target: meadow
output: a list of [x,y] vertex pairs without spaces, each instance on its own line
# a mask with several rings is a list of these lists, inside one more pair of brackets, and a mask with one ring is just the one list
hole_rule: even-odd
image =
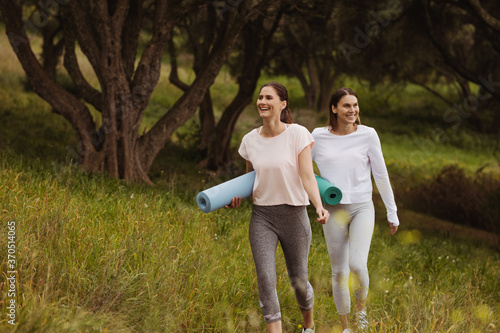
[[[71,150],[75,143],[70,127],[50,110],[49,106],[26,88],[26,81],[2,34],[1,45],[0,116],[3,127],[0,133],[0,175],[1,265],[0,332],[263,332],[265,328],[258,304],[257,285],[247,233],[252,204],[247,199],[239,209],[201,213],[193,199],[198,191],[228,179],[231,175],[207,173],[197,167],[197,155],[192,152],[194,121],[179,129],[150,170],[155,186],[136,184],[84,172],[71,161]],[[406,201],[398,202],[401,226],[395,237],[389,234],[383,205],[375,192],[376,224],[369,260],[371,282],[368,313],[372,332],[500,332],[500,255],[497,236],[489,232],[463,226],[412,210]],[[388,167],[395,180],[395,192],[403,198],[406,189],[431,180],[448,164],[458,165],[467,175],[486,174],[494,180],[499,178],[498,163],[493,153],[495,140],[476,135],[464,126],[455,130],[440,118],[446,106],[425,96],[421,90],[411,86],[399,105],[405,112],[383,107],[383,98],[356,82],[347,79],[343,82],[367,93],[362,101],[362,122],[379,130]],[[313,238],[309,261],[310,279],[315,291],[315,313],[317,332],[342,332],[332,297],[330,265],[321,227],[312,221]],[[300,332],[301,317],[288,281],[283,256],[278,248],[278,289],[285,332]],[[15,221],[17,315],[14,326],[8,323],[8,302],[8,224]],[[292,79],[280,77],[290,90],[294,114],[298,122],[308,127],[320,126],[326,119],[303,108],[299,84]],[[144,125],[148,127],[179,93],[163,77],[152,99]],[[221,75],[212,91],[220,109],[234,91],[234,84],[227,75]],[[242,135],[258,122],[252,104],[242,116],[234,137],[235,150]],[[432,106],[434,126],[414,117],[418,110]],[[432,130],[436,126],[443,129],[448,140],[435,139]]]

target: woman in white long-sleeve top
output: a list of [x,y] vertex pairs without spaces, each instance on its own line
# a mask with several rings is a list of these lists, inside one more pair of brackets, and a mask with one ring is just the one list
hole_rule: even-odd
[[361,125],[359,115],[359,106],[356,93],[348,88],[341,88],[333,93],[330,100],[328,126],[314,129],[312,135],[315,141],[312,151],[312,156],[319,169],[321,176],[339,188],[343,195],[341,202],[334,206],[324,206],[330,213],[330,219],[323,227],[331,263],[333,292],[334,300],[344,331],[349,333],[350,295],[348,283],[350,272],[355,278],[354,295],[356,299],[356,323],[359,329],[367,329],[369,324],[366,314],[366,302],[368,294],[369,280],[367,262],[374,225],[375,214],[372,198],[372,189],[371,172],[385,205],[391,234],[397,231],[399,223],[396,206],[378,135],[373,128]]

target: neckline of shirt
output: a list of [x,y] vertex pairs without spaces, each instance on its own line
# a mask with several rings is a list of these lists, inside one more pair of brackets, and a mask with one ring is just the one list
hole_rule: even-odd
[[285,127],[285,130],[277,135],[270,137],[265,137],[260,135],[261,131],[263,127],[262,125],[258,130],[257,133],[260,138],[268,139],[272,139],[280,136],[287,131],[287,130],[289,126],[288,125],[290,124],[284,123]]
[[356,130],[350,133],[343,135],[338,135],[331,132],[330,129],[332,127],[328,126],[326,128],[327,131],[330,135],[341,138],[343,137],[347,137],[352,135],[356,133],[361,129],[362,125],[357,125],[356,128]]

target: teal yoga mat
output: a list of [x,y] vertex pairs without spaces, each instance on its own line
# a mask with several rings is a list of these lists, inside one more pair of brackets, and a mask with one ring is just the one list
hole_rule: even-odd
[[[255,178],[255,171],[253,171],[227,181],[198,193],[196,199],[198,206],[203,213],[208,213],[223,207],[231,203],[232,198],[239,196],[243,199],[252,195]],[[341,191],[324,179],[316,175],[315,175],[318,185],[319,190],[323,203],[326,203],[330,205],[335,205],[339,203],[342,197]]]
[[317,181],[320,194],[322,201],[324,204],[335,205],[339,203],[341,201],[342,197],[342,193],[340,189],[334,186],[325,179],[319,176],[315,175]]

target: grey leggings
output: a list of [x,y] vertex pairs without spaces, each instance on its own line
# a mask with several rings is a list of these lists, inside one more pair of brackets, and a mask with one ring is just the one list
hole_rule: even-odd
[[295,292],[296,299],[301,310],[312,310],[314,301],[314,294],[313,289],[308,280],[308,257],[312,234],[309,220],[305,206],[276,205],[272,206],[260,206],[254,205],[249,227],[249,238],[257,274],[260,305],[266,324],[282,320],[276,287],[276,250],[279,241],[283,250],[290,282]]

